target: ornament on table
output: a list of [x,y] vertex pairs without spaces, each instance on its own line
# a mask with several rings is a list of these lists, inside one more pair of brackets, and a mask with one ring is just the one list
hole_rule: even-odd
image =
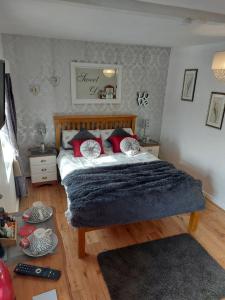
[[25,222],[29,220],[31,216],[31,212],[27,211],[23,214],[22,218]]
[[15,227],[15,219],[7,214],[2,206],[1,208],[0,206],[0,238],[10,238],[14,237]]
[[26,210],[23,215],[23,219],[25,222],[32,223],[38,223],[43,222],[50,218],[53,214],[53,209],[50,207],[45,206],[41,201],[37,201],[33,203],[32,207]]
[[15,220],[10,216],[6,213],[3,207],[0,207],[0,227],[4,227],[7,222],[14,222]]
[[22,249],[25,254],[32,257],[37,257],[46,255],[53,252],[53,251],[56,247],[58,243],[58,239],[56,234],[49,227],[48,229],[42,228],[38,228],[30,235],[26,238],[28,239],[30,244],[28,248],[27,246],[27,242],[26,240],[22,242],[22,246],[27,248]]

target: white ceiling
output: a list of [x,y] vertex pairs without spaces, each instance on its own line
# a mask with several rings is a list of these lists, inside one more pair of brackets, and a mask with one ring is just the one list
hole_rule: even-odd
[[[150,0],[137,1],[131,0],[40,0],[0,0],[0,32],[4,33],[30,35],[59,38],[122,43],[167,46],[189,45],[209,43],[224,41],[225,33],[225,0],[151,0],[156,4],[148,3]],[[191,24],[185,23],[183,18],[191,18],[194,20]],[[199,9],[205,11],[197,11],[192,9]],[[167,4],[165,6],[157,4]],[[180,8],[186,7],[190,9]]]
[[193,9],[201,10],[210,12],[221,13],[225,13],[225,1],[223,0],[138,0],[136,1],[143,2],[154,3],[168,5],[186,8]]

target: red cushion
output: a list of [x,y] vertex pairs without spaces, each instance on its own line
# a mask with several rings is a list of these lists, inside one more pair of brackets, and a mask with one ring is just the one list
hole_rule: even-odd
[[70,142],[72,144],[74,155],[74,157],[80,157],[82,156],[80,152],[80,147],[82,143],[84,140],[80,140],[74,139]]
[[[73,139],[71,142],[73,147],[74,155],[74,157],[82,157],[82,155],[80,151],[80,148],[81,144],[86,140]],[[98,142],[101,148],[101,153],[99,154],[105,154],[102,142],[102,140],[103,139],[95,137],[97,138],[93,138],[90,140],[94,140]]]
[[[120,145],[121,141],[125,138],[127,137],[121,136],[111,136],[108,140],[111,142],[113,150],[114,153],[118,153],[121,152]],[[138,140],[138,139],[137,135],[130,135],[130,137],[134,138]]]

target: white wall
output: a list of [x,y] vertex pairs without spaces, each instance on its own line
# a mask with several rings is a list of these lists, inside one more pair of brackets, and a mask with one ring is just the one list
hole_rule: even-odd
[[[198,46],[172,49],[168,75],[161,135],[161,157],[172,162],[178,167],[185,170],[197,178],[201,179],[203,183],[203,188],[216,203],[225,209],[225,123],[221,130],[212,128],[205,125],[211,91],[225,92],[225,82],[221,82],[215,79],[211,69],[212,58],[215,51],[225,50],[225,43],[216,45]],[[184,68],[199,68],[194,101],[194,102],[181,101],[181,95],[184,72]]]
[[0,58],[3,58],[3,50],[2,41],[2,37],[0,33]]
[[[3,196],[0,200],[0,206],[6,208],[4,209],[8,212],[14,212],[18,210],[19,206],[19,200],[16,198],[15,187],[13,169],[13,153],[9,142],[7,137],[4,132],[4,130],[0,130],[0,194]],[[1,36],[0,34],[0,59],[4,58],[3,54],[3,50]]]

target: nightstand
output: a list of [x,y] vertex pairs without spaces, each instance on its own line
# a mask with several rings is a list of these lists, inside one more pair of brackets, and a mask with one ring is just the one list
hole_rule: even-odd
[[57,152],[55,148],[50,148],[47,147],[45,152],[41,152],[40,148],[38,147],[29,149],[30,155],[29,157],[31,174],[31,180],[32,184],[37,186],[45,184],[56,184],[57,182],[57,175],[56,160]]
[[157,157],[159,156],[159,148],[160,146],[158,142],[151,140],[147,142],[142,142],[141,140],[140,145],[142,149],[143,150],[149,152],[151,154],[152,154]]

